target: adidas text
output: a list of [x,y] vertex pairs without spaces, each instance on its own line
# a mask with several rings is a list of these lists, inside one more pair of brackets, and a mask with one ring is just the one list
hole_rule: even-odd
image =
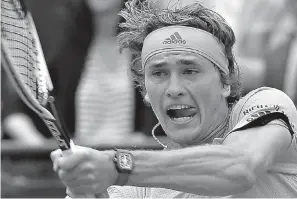
[[186,44],[186,40],[182,39],[182,38],[178,32],[176,32],[169,37],[164,40],[163,44]]
[[173,40],[167,40],[167,39],[162,43],[165,44],[186,44],[186,41],[184,40],[177,40],[171,41]]

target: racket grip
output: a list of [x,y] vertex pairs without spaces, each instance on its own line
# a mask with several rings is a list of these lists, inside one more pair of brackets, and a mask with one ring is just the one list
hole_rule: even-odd
[[[71,198],[73,197],[76,198],[96,198],[96,196],[92,194],[74,195],[76,194],[71,193],[70,195],[72,196],[72,197],[71,197],[68,195],[64,198],[67,199],[73,199]],[[70,150],[68,150],[62,151],[62,155],[65,156],[72,154],[75,150],[75,146],[72,140],[70,140]]]
[[[92,195],[85,194],[83,195],[79,195],[71,194],[76,196],[73,197],[76,198],[96,198],[96,196]],[[65,198],[66,199],[72,199],[72,196],[71,198],[68,194]]]

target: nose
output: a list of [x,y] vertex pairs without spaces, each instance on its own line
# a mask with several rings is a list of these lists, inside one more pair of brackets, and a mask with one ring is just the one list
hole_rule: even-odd
[[181,80],[177,77],[175,76],[171,76],[170,80],[169,81],[168,86],[166,90],[166,95],[167,97],[176,98],[180,97],[185,95],[185,91]]

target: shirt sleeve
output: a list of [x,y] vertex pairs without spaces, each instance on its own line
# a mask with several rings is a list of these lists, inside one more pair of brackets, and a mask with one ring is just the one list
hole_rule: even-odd
[[144,198],[144,188],[140,187],[126,186],[110,186],[107,190],[109,197],[109,198],[113,199],[114,198]]
[[292,136],[297,132],[296,128],[297,124],[297,111],[295,106],[292,100],[283,92],[277,89],[267,87],[263,87],[253,91],[249,93],[237,103],[233,109],[231,116],[231,130],[228,134],[232,133],[232,132],[245,129],[250,128],[257,126],[262,126],[274,120],[281,120],[284,124],[289,130]]
[[110,187],[107,189],[109,197],[109,198],[113,199],[114,198],[125,198],[123,194],[114,186]]

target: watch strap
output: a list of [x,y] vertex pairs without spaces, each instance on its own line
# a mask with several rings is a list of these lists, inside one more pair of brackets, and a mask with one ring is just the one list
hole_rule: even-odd
[[130,173],[126,173],[118,172],[118,177],[115,183],[115,185],[122,186],[126,184],[128,180],[129,174]]
[[129,176],[129,175],[132,171],[133,164],[132,155],[129,151],[117,149],[114,151],[116,151],[114,159],[115,166],[118,172],[118,176],[116,181],[115,184],[116,185],[122,186],[126,184],[128,180]]

